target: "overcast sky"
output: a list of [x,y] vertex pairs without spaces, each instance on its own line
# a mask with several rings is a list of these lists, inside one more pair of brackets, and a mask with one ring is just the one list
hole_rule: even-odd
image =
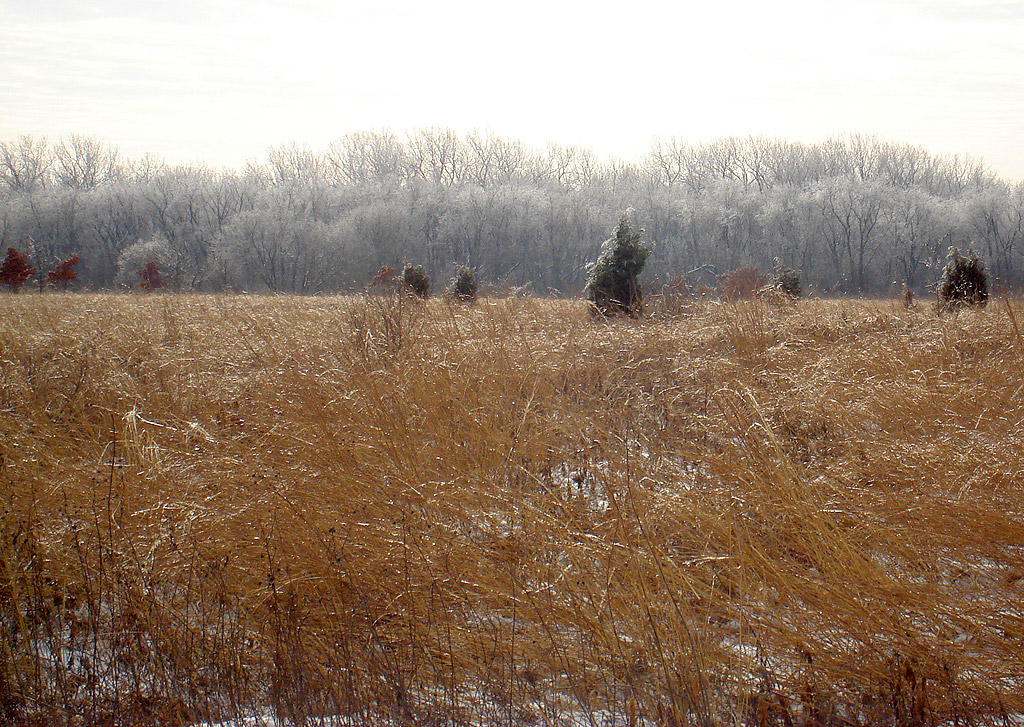
[[240,166],[248,159],[263,158],[269,146],[295,141],[319,148],[349,131],[437,126],[496,132],[541,148],[548,141],[589,146],[600,155],[639,159],[655,136],[675,136],[695,143],[727,135],[767,135],[810,142],[845,133],[865,133],[921,145],[937,153],[962,153],[984,158],[1001,176],[1024,180],[1024,2],[1020,0],[792,0],[573,2],[546,0],[494,3],[483,0],[286,1],[254,0],[0,0],[0,139],[84,133],[114,144],[130,157],[152,152],[169,160]]

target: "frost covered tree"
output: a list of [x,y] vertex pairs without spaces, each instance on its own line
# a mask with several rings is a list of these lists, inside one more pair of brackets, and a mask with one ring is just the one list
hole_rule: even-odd
[[37,139],[23,134],[17,141],[5,142],[0,141],[0,182],[11,190],[31,193],[46,186],[52,162],[52,154],[45,139]]
[[117,265],[118,269],[117,279],[120,284],[129,287],[134,287],[138,282],[138,271],[142,269],[150,262],[155,263],[159,269],[164,270],[173,258],[173,253],[166,239],[155,236],[148,239],[139,241],[126,248],[119,256]]
[[621,217],[612,237],[604,242],[598,260],[590,266],[587,288],[589,299],[597,311],[605,316],[626,315],[637,318],[642,311],[642,293],[638,278],[652,249],[641,241],[643,230],[634,228],[631,222],[632,210],[627,210]]
[[374,270],[415,259],[433,280],[444,280],[458,263],[472,266],[479,278],[567,294],[586,286],[595,244],[607,236],[606,223],[632,204],[637,210],[631,221],[659,246],[646,260],[644,273],[667,279],[683,271],[707,271],[707,285],[721,272],[752,266],[769,271],[776,256],[800,272],[805,287],[852,292],[884,290],[895,280],[919,287],[928,271],[942,268],[948,247],[973,245],[994,277],[1011,288],[1024,285],[1024,185],[1000,181],[982,165],[964,157],[933,156],[918,148],[865,137],[846,137],[809,145],[762,137],[718,139],[693,145],[676,139],[656,141],[642,161],[601,160],[582,147],[556,145],[535,149],[493,135],[428,129],[401,136],[390,131],[350,133],[323,152],[293,143],[271,149],[264,161],[234,172],[197,165],[173,166],[152,159],[123,160],[114,148],[89,137],[70,136],[53,144],[30,138],[0,141],[0,259],[9,245],[29,252],[41,286],[48,271],[77,252],[82,258],[77,275],[87,289],[135,283],[131,271],[117,279],[117,259],[138,240],[164,238],[171,256],[158,262],[171,290],[239,288],[288,292],[336,291],[360,287]]
[[74,189],[91,189],[102,183],[116,180],[121,173],[120,151],[96,138],[77,134],[72,134],[57,143],[53,149],[54,164],[53,173],[57,182],[62,186]]
[[307,293],[319,292],[332,285],[335,277],[341,251],[335,240],[334,231],[326,225],[307,216],[284,212],[272,206],[236,214],[224,228],[217,245],[217,257],[241,273],[243,285],[261,287],[273,292]]

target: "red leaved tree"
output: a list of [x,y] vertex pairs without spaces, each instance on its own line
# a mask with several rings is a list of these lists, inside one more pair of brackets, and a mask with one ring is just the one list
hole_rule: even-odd
[[36,271],[36,268],[30,263],[26,255],[9,246],[6,257],[0,267],[0,283],[7,285],[15,294]]
[[139,285],[145,292],[151,292],[163,286],[163,282],[158,265],[155,261],[151,260],[144,264],[143,268],[137,271],[140,281]]
[[375,294],[394,294],[398,288],[398,279],[395,269],[389,266],[382,266],[377,272],[371,280],[368,287],[368,292]]
[[62,289],[66,291],[70,282],[75,281],[77,277],[74,269],[80,260],[79,256],[76,254],[71,257],[62,261],[51,271],[47,275],[46,281],[48,285],[55,286],[60,285]]

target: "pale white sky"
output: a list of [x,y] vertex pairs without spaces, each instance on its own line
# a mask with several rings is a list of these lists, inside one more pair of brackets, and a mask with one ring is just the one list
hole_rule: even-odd
[[240,166],[249,158],[263,158],[269,146],[295,141],[319,148],[349,131],[437,126],[494,132],[542,148],[547,141],[588,146],[600,155],[639,159],[655,136],[676,136],[695,143],[729,135],[762,134],[809,142],[845,133],[865,133],[921,145],[937,153],[964,153],[983,158],[1002,176],[1024,180],[1024,2],[1017,0],[708,0],[702,2],[635,0],[614,3],[531,0],[503,4],[477,0],[386,0],[365,2],[317,0],[0,0],[0,139],[83,133],[117,145],[129,157],[151,152],[170,160]]

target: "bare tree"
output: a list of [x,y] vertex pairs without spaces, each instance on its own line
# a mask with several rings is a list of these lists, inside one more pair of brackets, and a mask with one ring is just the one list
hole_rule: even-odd
[[0,142],[0,181],[13,191],[22,192],[33,192],[46,186],[53,161],[53,157],[45,138],[38,139],[25,135],[14,142]]
[[693,167],[693,152],[689,145],[675,137],[665,140],[655,139],[652,143],[651,149],[642,161],[643,167],[655,182],[671,188],[686,182],[688,174]]
[[952,211],[947,201],[918,188],[892,190],[884,207],[882,224],[888,234],[888,256],[892,263],[895,282],[903,283],[909,288],[914,288],[920,281],[921,276],[927,269],[939,267],[944,254],[952,242],[955,226],[952,221]]
[[771,265],[775,256],[803,272],[806,283],[828,287],[842,280],[850,290],[882,289],[896,278],[920,283],[949,245],[976,246],[1003,281],[1017,283],[1022,271],[1024,189],[1001,183],[983,164],[969,158],[932,155],[921,148],[868,137],[839,137],[814,145],[761,137],[725,138],[694,145],[676,138],[655,141],[640,164],[620,159],[600,159],[583,147],[552,144],[539,152],[491,133],[462,134],[433,127],[400,138],[388,130],[348,134],[322,152],[296,143],[270,149],[266,160],[234,175],[201,167],[171,167],[151,157],[123,163],[114,149],[87,137],[70,136],[54,148],[28,137],[0,144],[0,241],[30,252],[40,271],[80,252],[82,283],[95,288],[113,284],[118,257],[139,241],[161,240],[167,251],[163,270],[170,284],[186,288],[227,283],[285,291],[335,290],[342,280],[359,284],[380,265],[423,264],[433,277],[448,276],[454,264],[472,264],[483,278],[579,293],[584,269],[610,217],[630,206],[657,246],[646,267],[652,274]]
[[851,178],[841,178],[827,182],[821,187],[818,196],[828,236],[828,246],[835,264],[836,272],[858,291],[864,291],[868,288],[867,266],[879,243],[879,238],[876,232],[886,191],[876,183],[859,183]]
[[307,145],[301,145],[293,143],[275,147],[271,147],[267,156],[267,168],[273,183],[279,185],[295,183],[306,183],[323,180],[328,166],[324,157],[314,151]]
[[454,185],[465,180],[468,169],[468,157],[464,145],[455,132],[449,129],[432,128],[420,130],[409,135],[408,146],[409,167],[411,176],[442,185]]
[[329,169],[328,178],[333,184],[360,184],[396,181],[406,177],[408,164],[407,153],[403,144],[393,132],[386,130],[378,132],[353,132],[331,143],[326,154],[326,163]]
[[469,180],[483,187],[489,187],[495,184],[508,182],[523,177],[526,173],[530,156],[520,141],[504,139],[493,134],[472,133],[467,136],[465,142],[470,160],[468,174]]
[[60,185],[75,189],[90,189],[102,183],[115,180],[121,176],[120,157],[118,150],[93,137],[72,134],[58,142],[53,151],[55,159],[54,176]]
[[960,216],[968,234],[983,251],[992,264],[995,277],[1005,284],[1019,285],[1018,275],[1019,269],[1016,259],[1024,242],[1024,182],[1012,187],[1006,184],[989,185],[962,198]]
[[272,292],[289,292],[288,284],[298,260],[294,230],[289,230],[279,214],[272,210],[265,208],[239,214],[226,226],[217,244],[217,254],[220,259],[235,262],[243,273],[246,283],[257,281]]

